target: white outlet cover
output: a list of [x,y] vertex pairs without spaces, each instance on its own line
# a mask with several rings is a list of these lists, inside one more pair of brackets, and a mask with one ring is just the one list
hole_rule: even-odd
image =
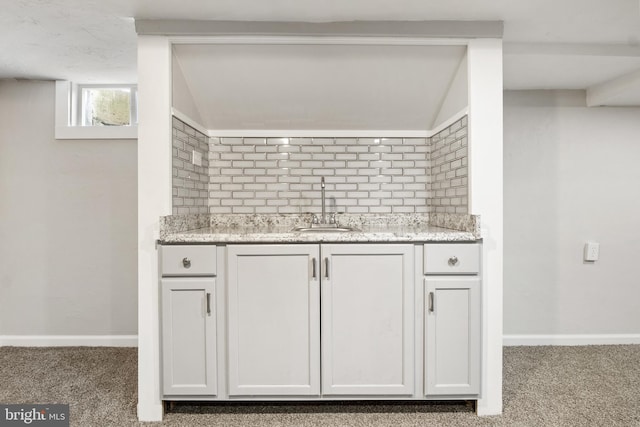
[[202,153],[194,150],[192,152],[192,163],[196,166],[202,166]]
[[584,247],[584,261],[597,261],[599,257],[599,243],[595,242],[587,242]]

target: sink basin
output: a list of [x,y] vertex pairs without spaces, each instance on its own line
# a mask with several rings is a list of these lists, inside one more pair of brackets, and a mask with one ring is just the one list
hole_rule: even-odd
[[350,227],[325,227],[321,226],[313,227],[306,227],[300,226],[302,227],[296,227],[291,230],[293,232],[312,232],[316,233],[317,232],[348,232],[359,231],[358,229]]

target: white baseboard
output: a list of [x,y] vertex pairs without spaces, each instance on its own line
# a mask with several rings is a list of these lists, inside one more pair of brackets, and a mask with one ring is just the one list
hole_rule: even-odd
[[5,335],[0,337],[0,346],[35,347],[88,346],[129,347],[137,347],[138,343],[138,335]]
[[640,344],[640,334],[567,334],[563,335],[503,335],[503,346],[546,346],[550,345],[563,346],[592,345],[608,345],[631,344]]

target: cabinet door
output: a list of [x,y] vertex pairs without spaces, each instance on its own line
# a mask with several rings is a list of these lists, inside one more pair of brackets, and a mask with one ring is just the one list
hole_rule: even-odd
[[426,278],[426,365],[425,369],[426,381],[426,394],[430,396],[445,395],[471,395],[480,393],[480,279],[455,277],[445,278]]
[[229,245],[228,250],[228,284],[229,304],[228,309],[229,353],[229,392],[231,396],[266,395],[294,396],[299,395],[320,395],[319,334],[319,245]]
[[213,311],[215,307],[215,278],[168,278],[161,280],[162,294],[162,323],[163,391],[164,395],[216,395],[216,317]]
[[323,395],[413,395],[414,357],[413,306],[414,272],[413,245],[350,244],[346,245],[328,244],[322,246],[322,385]]

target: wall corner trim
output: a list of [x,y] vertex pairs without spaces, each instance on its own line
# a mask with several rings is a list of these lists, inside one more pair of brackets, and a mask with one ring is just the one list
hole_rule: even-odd
[[0,347],[5,346],[28,347],[57,347],[66,346],[81,347],[85,346],[112,347],[137,347],[138,343],[138,335],[0,335]]
[[196,130],[205,135],[208,135],[210,131],[203,125],[193,119],[186,114],[177,109],[172,106],[171,111],[172,116],[185,123]]
[[382,130],[344,130],[340,129],[330,130],[325,129],[311,130],[289,129],[276,130],[274,129],[261,130],[257,129],[248,130],[240,129],[235,130],[231,129],[212,129],[206,133],[210,138],[221,137],[237,137],[278,138],[284,137],[295,138],[428,138],[433,135],[431,131],[427,130],[406,130],[404,131],[380,129]]
[[469,110],[468,106],[461,110],[456,113],[433,129],[428,131],[429,133],[429,137],[436,135],[456,122],[468,114]]

